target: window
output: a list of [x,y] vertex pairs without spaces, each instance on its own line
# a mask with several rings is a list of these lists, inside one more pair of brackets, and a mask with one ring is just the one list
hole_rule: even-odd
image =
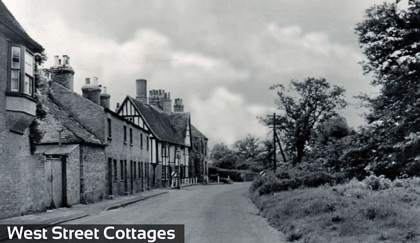
[[12,47],[11,50],[11,80],[10,87],[11,91],[15,91],[17,92],[19,91],[20,81],[21,60],[21,48],[19,47]]
[[122,181],[124,178],[124,164],[122,159],[120,162],[120,177]]
[[127,143],[127,131],[126,126],[123,126],[124,139],[124,143]]
[[140,180],[141,176],[142,168],[141,168],[143,163],[141,162],[139,162],[138,169],[138,177]]
[[118,180],[117,165],[117,160],[115,160],[113,161],[114,173],[114,180]]
[[112,138],[112,128],[111,119],[109,118],[107,118],[108,132],[108,138]]
[[131,127],[129,131],[130,131],[130,145],[133,145],[133,132]]
[[137,178],[136,177],[137,169],[136,165],[137,167],[137,162],[134,161],[134,165],[132,166],[134,166],[133,171],[133,179]]
[[149,151],[149,138],[147,135],[146,139],[147,147],[147,151]]
[[32,95],[33,91],[34,64],[34,60],[33,55],[26,51],[25,54],[25,73],[24,92],[25,94]]
[[143,135],[144,134],[140,133],[140,147],[142,150],[143,146]]
[[23,48],[16,46],[11,46],[10,53],[10,81],[9,85],[8,90],[12,92],[20,92],[32,96],[34,92],[34,56],[28,51]]

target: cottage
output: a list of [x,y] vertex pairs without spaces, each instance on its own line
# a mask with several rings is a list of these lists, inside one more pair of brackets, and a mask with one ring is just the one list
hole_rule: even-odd
[[[152,90],[147,98],[147,80],[137,80],[137,98],[127,96],[116,112],[110,109],[110,96],[105,87],[100,86],[96,77],[86,78],[81,95],[73,91],[75,71],[70,64],[70,56],[54,56],[54,66],[48,69],[37,69],[36,63],[41,59],[43,48],[27,34],[0,0],[0,187],[2,194],[0,198],[0,218],[82,203],[94,202],[111,197],[131,194],[157,187],[179,186],[191,184],[196,173],[196,161],[190,159],[190,154],[194,154],[193,138],[200,137],[200,154],[207,154],[207,138],[191,125],[190,114],[183,111],[182,100],[176,99],[173,113],[170,94],[162,90]],[[200,157],[198,168],[206,168],[203,157]]]

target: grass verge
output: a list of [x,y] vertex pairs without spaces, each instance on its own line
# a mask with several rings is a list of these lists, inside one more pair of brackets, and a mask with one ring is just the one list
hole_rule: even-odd
[[315,188],[302,188],[291,190],[284,190],[268,194],[261,194],[255,185],[251,190],[251,198],[260,210],[262,215],[267,218],[270,224],[285,234],[288,241],[311,243],[336,242],[420,242],[420,179],[416,178],[397,180],[393,182],[372,178],[363,181],[353,180],[345,184],[333,186],[322,186]]

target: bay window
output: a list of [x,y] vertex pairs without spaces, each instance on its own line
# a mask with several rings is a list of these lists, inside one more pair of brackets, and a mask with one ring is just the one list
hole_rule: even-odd
[[15,46],[11,46],[10,53],[11,62],[10,63],[10,76],[9,91],[23,93],[32,96],[34,87],[34,56],[28,51],[23,48],[25,47]]

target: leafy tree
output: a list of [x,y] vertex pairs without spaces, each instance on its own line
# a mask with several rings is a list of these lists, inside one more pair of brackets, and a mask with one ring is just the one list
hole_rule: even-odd
[[232,150],[228,148],[229,147],[222,143],[218,144],[216,144],[212,149],[210,156],[213,161],[214,161],[214,165],[217,167],[228,169],[234,169],[238,161],[238,159],[236,153]]
[[[276,90],[278,95],[276,102],[279,109],[284,112],[276,120],[276,124],[285,137],[288,150],[293,156],[295,164],[301,162],[304,154],[305,145],[311,137],[314,127],[320,122],[327,120],[331,117],[336,115],[336,110],[346,107],[346,103],[343,97],[345,90],[342,88],[334,85],[332,86],[323,78],[318,79],[314,78],[307,78],[302,82],[292,80],[287,90],[282,84],[277,84],[270,87],[271,90]],[[265,120],[266,124],[273,124],[269,120]]]
[[259,139],[249,134],[243,139],[238,141],[234,144],[234,148],[239,158],[243,160],[249,160],[254,161],[261,152],[261,149]]
[[315,142],[317,142],[324,145],[328,143],[329,140],[334,139],[340,139],[350,134],[351,131],[349,127],[345,118],[341,116],[335,116],[330,119],[319,124],[316,128],[316,130],[314,134],[315,140]]
[[356,30],[362,50],[367,57],[367,61],[362,63],[365,73],[373,74],[372,84],[381,87],[381,93],[376,97],[363,96],[362,99],[367,102],[371,111],[367,118],[370,125],[365,131],[370,139],[366,139],[370,144],[361,147],[369,147],[378,154],[371,154],[372,168],[383,171],[397,171],[402,169],[406,163],[415,163],[419,155],[418,149],[412,149],[420,144],[420,62],[420,1],[404,0],[409,2],[409,7],[405,9],[394,3],[385,3],[371,7],[366,12],[365,19],[357,25]]

